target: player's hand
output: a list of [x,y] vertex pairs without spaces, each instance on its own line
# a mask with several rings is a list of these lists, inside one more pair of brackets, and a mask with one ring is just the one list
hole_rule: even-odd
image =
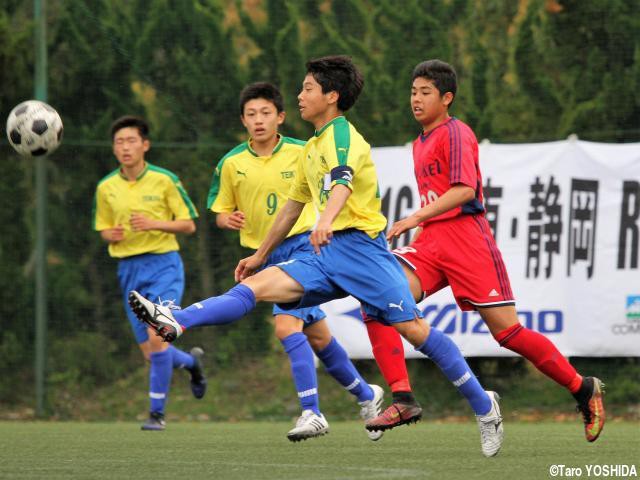
[[130,225],[133,231],[146,231],[155,229],[155,220],[148,218],[144,214],[140,213],[132,213],[130,217]]
[[405,232],[411,230],[419,225],[419,221],[415,216],[410,216],[393,224],[387,233],[387,240],[390,241],[394,238],[399,236]]
[[245,224],[245,214],[241,211],[237,210],[225,217],[224,224],[224,228],[235,230],[239,230],[243,228]]
[[239,282],[255,274],[258,269],[265,263],[265,259],[260,256],[254,253],[253,255],[240,260],[236,268],[234,273],[235,281]]
[[329,244],[333,236],[333,232],[330,224],[326,224],[319,222],[311,233],[310,236],[310,241],[313,247],[316,254],[320,255],[320,248]]
[[116,225],[118,226],[108,229],[101,231],[103,239],[110,243],[118,242],[124,239],[124,234],[125,228],[121,225]]

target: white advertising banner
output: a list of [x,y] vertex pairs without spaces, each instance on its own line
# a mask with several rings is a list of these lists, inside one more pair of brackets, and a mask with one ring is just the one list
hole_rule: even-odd
[[[480,144],[480,155],[487,216],[506,264],[521,324],[548,336],[565,356],[640,356],[640,144],[601,144],[571,140],[536,144]],[[509,356],[511,352],[498,346],[476,312],[462,312],[455,303],[449,287],[423,301],[420,306],[431,325],[449,335],[467,356]],[[378,171],[384,213],[391,223],[419,208],[419,198],[414,178],[411,145],[400,147],[374,148],[372,152]],[[360,318],[358,301],[349,297],[323,305],[331,330],[353,358],[373,358],[366,330]],[[407,357],[423,357],[409,345],[404,344]],[[394,247],[408,245],[408,235],[401,238]]]

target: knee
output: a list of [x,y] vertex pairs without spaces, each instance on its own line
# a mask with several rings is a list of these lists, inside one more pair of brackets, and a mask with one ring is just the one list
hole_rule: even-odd
[[298,332],[298,330],[292,326],[293,325],[276,322],[275,329],[275,334],[277,338],[281,341],[293,334]]
[[256,278],[256,275],[252,275],[254,276],[249,277],[241,282],[239,283],[250,289],[253,293],[257,301],[261,301],[264,293],[264,284],[260,280],[260,278]]
[[430,332],[430,327],[427,322],[423,319],[416,318],[416,319],[410,321],[394,324],[394,326],[399,333],[416,348],[424,344]]
[[149,336],[149,347],[148,351],[144,352],[145,354],[145,358],[149,359],[151,353],[156,353],[161,352],[169,348],[169,344],[162,341],[161,337],[157,336],[154,334]]
[[331,337],[325,338],[320,336],[314,335],[307,335],[308,341],[313,351],[317,353],[323,351],[328,345],[331,341]]

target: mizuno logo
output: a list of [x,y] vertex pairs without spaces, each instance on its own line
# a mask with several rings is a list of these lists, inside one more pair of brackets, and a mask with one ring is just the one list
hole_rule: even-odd
[[390,303],[387,305],[391,308],[397,308],[401,311],[404,311],[402,306],[403,302],[403,300],[401,300],[399,304],[391,303]]

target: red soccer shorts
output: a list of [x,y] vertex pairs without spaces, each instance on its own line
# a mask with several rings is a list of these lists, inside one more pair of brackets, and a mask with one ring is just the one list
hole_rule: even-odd
[[399,260],[413,270],[420,280],[425,297],[430,295],[449,285],[461,310],[474,310],[478,307],[489,307],[515,304],[505,266],[486,219],[479,215],[463,215],[451,219],[428,223],[414,243],[407,247],[399,248],[392,252]]

